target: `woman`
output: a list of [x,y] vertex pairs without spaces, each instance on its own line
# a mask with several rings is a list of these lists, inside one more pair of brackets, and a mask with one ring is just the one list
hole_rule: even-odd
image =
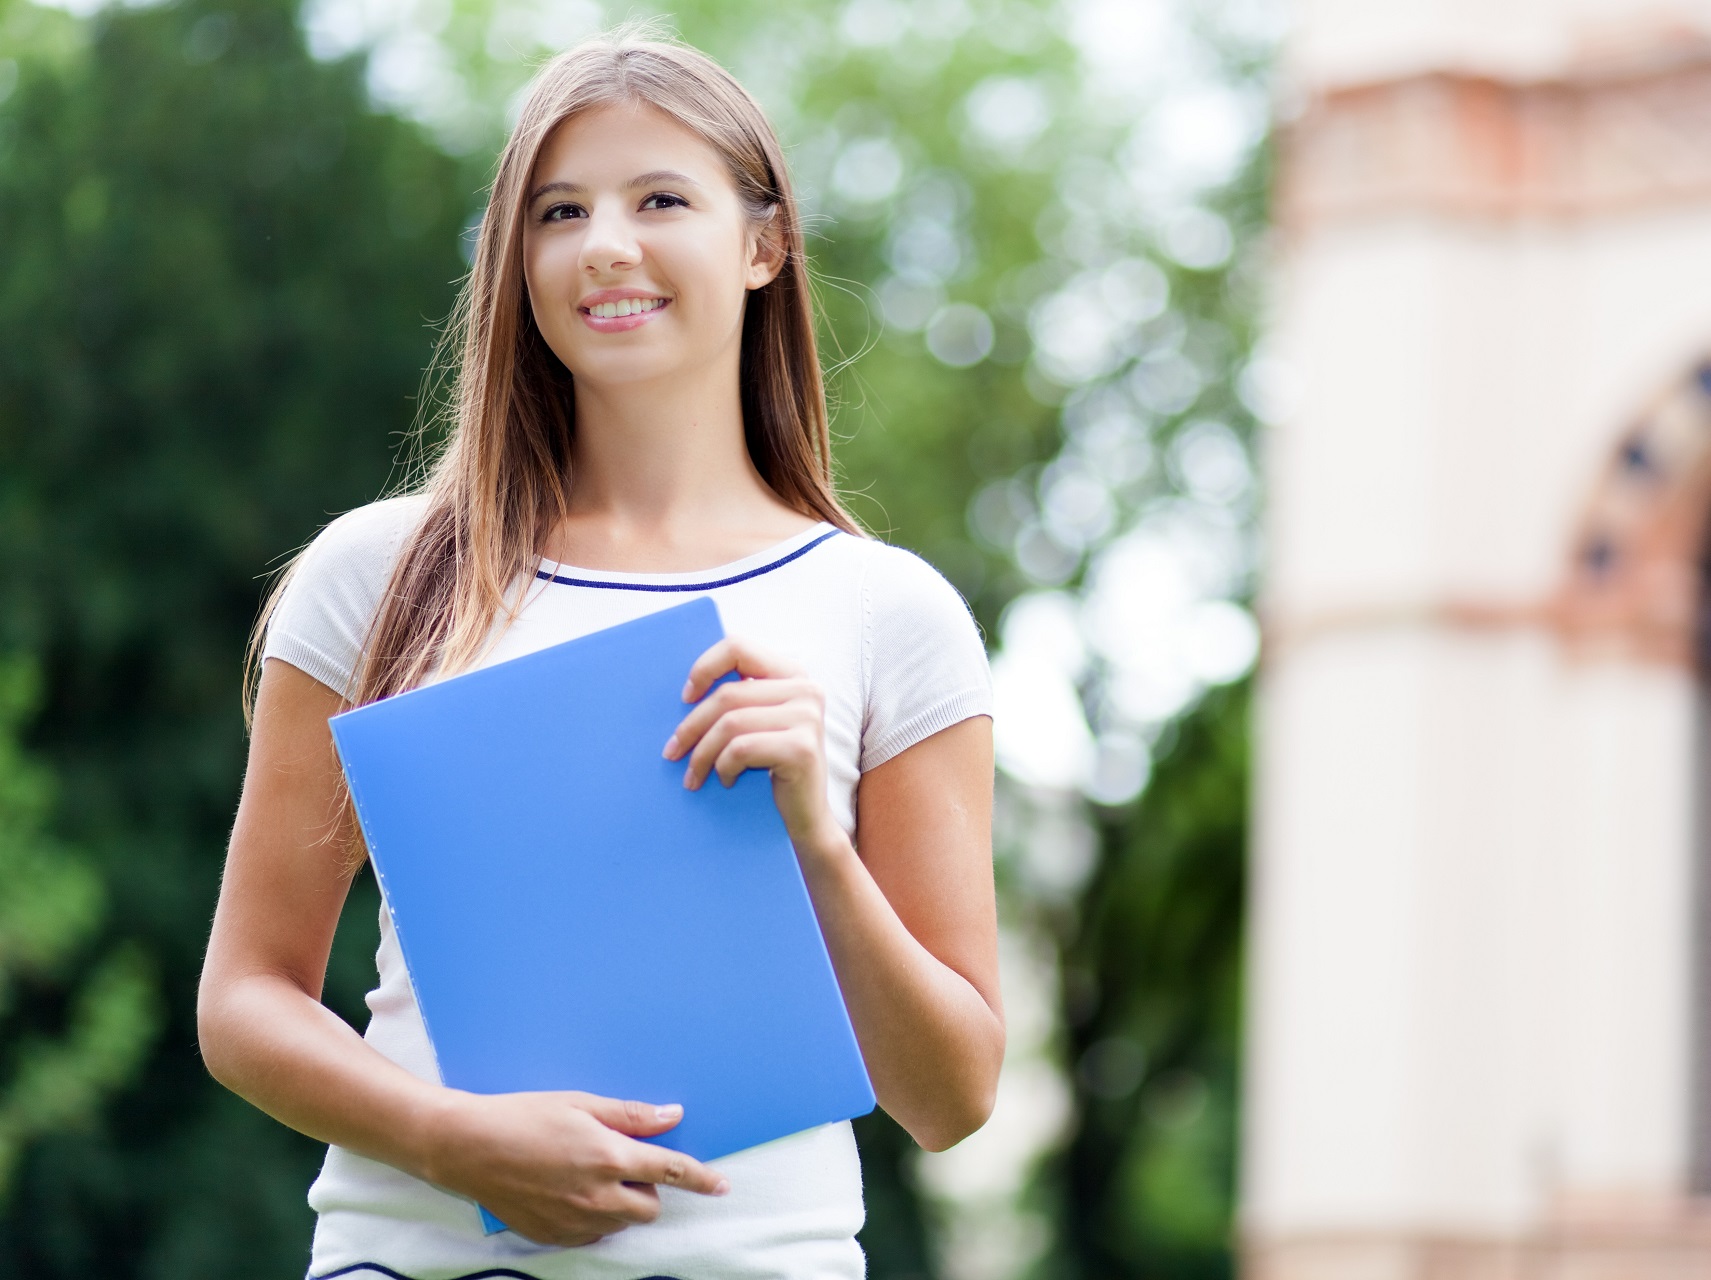
[[[861,1175],[849,1124],[828,1125],[705,1165],[645,1142],[681,1119],[671,1099],[610,1099],[568,1092],[478,1097],[442,1087],[386,912],[369,1028],[362,1038],[318,1002],[329,949],[359,849],[326,723],[339,710],[596,630],[704,592],[717,598],[730,635],[687,672],[685,718],[662,752],[683,762],[689,787],[764,768],[803,870],[879,1102],[927,1149],[944,1149],[979,1127],[990,1113],[1003,1046],[989,832],[992,773],[989,682],[979,638],[959,596],[921,560],[861,535],[835,498],[800,221],[776,139],[755,102],[719,66],[689,48],[621,36],[584,43],[542,70],[503,155],[454,327],[457,378],[448,443],[421,491],[356,510],[329,525],[293,567],[264,617],[251,753],[203,977],[199,1015],[203,1056],[218,1079],[281,1121],[332,1146],[309,1200],[318,1213],[311,1275],[606,1277],[860,1277]],[[512,1228],[483,1236],[478,1201]]]

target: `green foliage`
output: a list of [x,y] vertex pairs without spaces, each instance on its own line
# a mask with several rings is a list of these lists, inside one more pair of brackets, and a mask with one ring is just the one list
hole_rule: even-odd
[[0,880],[8,889],[0,901],[0,985],[0,1008],[4,1008],[14,975],[53,971],[89,937],[105,908],[101,882],[91,867],[71,857],[45,833],[54,801],[49,773],[25,754],[17,740],[18,727],[37,707],[39,679],[31,663],[15,658],[0,663]]
[[[48,770],[26,757],[17,740],[18,725],[36,708],[39,681],[32,664],[16,658],[0,662],[0,883],[7,888],[0,900],[0,1019],[15,985],[23,982],[63,993],[67,969],[98,927],[106,907],[101,880],[87,862],[72,855],[46,833],[54,799]],[[17,1158],[26,1143],[43,1135],[88,1125],[107,1096],[131,1076],[158,1031],[157,994],[150,964],[136,948],[122,945],[105,956],[70,992],[71,1015],[59,1035],[25,1031],[12,1047],[10,1075],[0,1073],[0,1203],[4,1198]]]
[[[0,54],[10,66],[0,79],[0,101],[9,96],[18,83],[20,59],[27,66],[63,67],[80,56],[85,46],[87,26],[64,12],[20,3],[9,3],[0,7]],[[9,132],[0,138],[0,146],[4,146],[12,139]]]
[[1054,1167],[1063,1228],[1049,1275],[1106,1279],[1163,1275],[1212,1280],[1232,1275],[1229,1234],[1233,1207],[1246,827],[1248,686],[1216,690],[1178,727],[1150,786],[1131,813],[1101,826],[1103,850],[1079,912],[1060,920],[1069,1058],[1073,1064],[1081,1122]]
[[152,963],[136,946],[121,944],[96,967],[76,993],[68,1028],[60,1039],[31,1035],[16,1048],[16,1071],[0,1100],[0,1180],[6,1177],[26,1141],[89,1124],[108,1095],[131,1079],[159,1030],[158,995]]
[[[35,30],[42,40],[5,49],[20,75],[0,108],[0,218],[9,248],[0,265],[0,646],[38,655],[47,695],[40,714],[20,724],[68,797],[55,825],[99,874],[112,909],[89,943],[111,965],[86,981],[82,1003],[30,996],[6,1055],[23,1098],[2,1124],[28,1144],[0,1223],[0,1274],[23,1276],[300,1276],[311,1222],[303,1199],[319,1150],[218,1089],[195,1054],[194,991],[243,758],[239,686],[243,648],[269,566],[334,513],[373,498],[385,485],[434,334],[463,268],[457,241],[473,197],[459,166],[412,126],[368,109],[359,63],[317,64],[303,52],[291,5],[271,0],[114,11],[83,24],[0,0],[0,32]],[[164,997],[161,1034],[142,1069],[112,1095],[99,1126],[41,1136],[16,1115],[69,1117],[122,1074],[120,1046],[141,1022],[134,995],[152,967]],[[358,892],[328,980],[329,1000],[354,1016],[372,973],[374,896]]]

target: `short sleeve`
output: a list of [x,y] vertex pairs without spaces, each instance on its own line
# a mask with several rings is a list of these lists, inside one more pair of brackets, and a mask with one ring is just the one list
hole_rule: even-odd
[[344,696],[351,691],[363,648],[402,545],[424,511],[424,499],[409,497],[384,500],[349,512],[333,521],[313,540],[291,572],[282,595],[268,623],[262,656],[286,661]]
[[941,730],[971,717],[992,714],[991,678],[984,643],[967,606],[954,587],[922,559],[901,549],[874,544],[863,580],[863,663],[866,700],[860,767],[864,773]]

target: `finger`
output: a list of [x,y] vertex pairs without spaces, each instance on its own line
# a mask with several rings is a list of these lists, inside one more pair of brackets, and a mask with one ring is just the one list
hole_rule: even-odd
[[561,1201],[543,1206],[537,1204],[513,1214],[507,1213],[504,1218],[511,1230],[536,1243],[567,1247],[578,1247],[592,1243],[626,1229],[631,1223],[628,1219],[588,1207],[585,1203]]
[[660,1213],[660,1203],[657,1189],[653,1184],[637,1181],[615,1183],[599,1197],[598,1209],[626,1224],[646,1224],[655,1221]]
[[729,1182],[721,1173],[679,1152],[645,1143],[635,1143],[632,1150],[634,1165],[625,1174],[625,1180],[675,1187],[706,1195],[721,1196],[729,1192]]
[[676,759],[692,749],[710,725],[722,715],[739,707],[778,704],[800,695],[804,690],[805,682],[788,679],[757,679],[724,683],[712,691],[698,703],[675,728],[663,751],[664,758]]
[[744,737],[787,729],[796,722],[789,708],[782,706],[762,706],[735,710],[719,718],[696,745],[685,771],[684,785],[691,789],[698,789],[714,769],[716,761],[727,751],[731,743]]
[[563,1237],[560,1243],[575,1247],[594,1243],[623,1231],[632,1225],[629,1221],[612,1214],[592,1213],[586,1210],[579,1210],[576,1225],[572,1227],[562,1226],[558,1228]]
[[588,1113],[611,1129],[633,1137],[654,1136],[669,1130],[681,1121],[683,1110],[679,1104],[653,1104],[630,1100],[622,1100],[576,1091],[568,1091],[562,1095],[571,1104]]
[[533,1243],[561,1248],[574,1248],[596,1243],[608,1235],[624,1229],[628,1224],[615,1222],[603,1231],[583,1226],[568,1228],[549,1220],[539,1218],[526,1222],[509,1222],[509,1229]]
[[716,680],[736,669],[736,656],[733,650],[733,642],[728,638],[721,640],[702,653],[691,666],[682,694],[683,702],[697,701]]
[[716,757],[713,767],[724,786],[730,787],[743,772],[750,769],[773,769],[796,762],[803,755],[803,742],[794,728],[781,728],[770,731],[747,733],[733,739]]
[[745,678],[759,678],[797,675],[797,669],[745,641],[727,637],[704,652],[692,665],[682,696],[685,702],[697,701],[721,676],[733,671]]

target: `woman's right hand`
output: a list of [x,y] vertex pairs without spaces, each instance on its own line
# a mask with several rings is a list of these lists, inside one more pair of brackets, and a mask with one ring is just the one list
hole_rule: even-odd
[[652,1222],[660,1213],[657,1185],[673,1186],[708,1195],[724,1195],[730,1187],[726,1179],[716,1171],[680,1153],[636,1139],[663,1134],[682,1120],[682,1108],[618,1100],[580,1092],[547,1092],[481,1095],[446,1089],[429,1123],[425,1173],[431,1182],[476,1200],[522,1237],[541,1244],[568,1246],[589,1244],[633,1224]]

